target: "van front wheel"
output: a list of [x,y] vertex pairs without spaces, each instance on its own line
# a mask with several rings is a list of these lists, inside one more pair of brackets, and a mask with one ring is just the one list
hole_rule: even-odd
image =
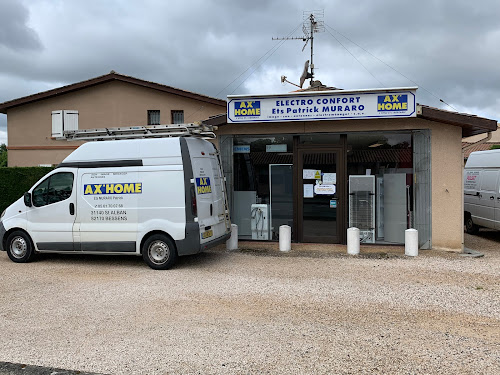
[[15,231],[9,235],[7,239],[7,252],[9,257],[13,262],[20,263],[24,263],[28,262],[32,259],[34,252],[32,242],[30,238],[25,232],[21,231]]
[[466,220],[465,224],[466,230],[467,233],[470,234],[475,235],[479,233],[479,228],[473,221],[471,216],[469,216]]
[[155,234],[148,238],[143,245],[142,254],[144,260],[148,266],[154,269],[161,270],[169,269],[171,267],[176,263],[177,255],[175,245],[171,239],[164,235],[160,234]]

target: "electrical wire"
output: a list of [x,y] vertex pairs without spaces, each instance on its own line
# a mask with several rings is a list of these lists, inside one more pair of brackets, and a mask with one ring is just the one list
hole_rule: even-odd
[[260,58],[256,61],[222,90],[218,94],[222,93],[223,91],[243,75],[261,60],[268,54],[270,54],[259,64],[258,64],[256,68],[231,92],[231,94],[243,84],[253,73],[259,69],[262,64],[266,62],[286,41],[286,38],[290,37],[294,33],[296,32],[303,23],[301,23],[296,27],[284,38],[275,46],[274,46],[269,50]]
[[[325,24],[327,31],[331,34],[328,28],[334,31],[350,42],[358,47],[371,56],[397,73],[428,93],[441,102],[458,112],[458,110],[452,106],[435,94],[416,82],[394,68],[361,46],[353,41],[349,38],[340,32],[329,25]],[[340,44],[345,48],[347,47]],[[336,40],[338,39],[334,37]]]
[[[257,65],[257,67],[237,86],[230,94],[234,93],[253,73],[259,69],[261,65],[269,59],[283,44],[286,40],[285,39],[280,41],[277,45],[275,45],[265,53],[260,58],[255,61],[245,70],[215,95],[216,98],[235,82],[251,69],[253,66]],[[290,37],[294,33],[295,33],[303,23],[301,23],[291,31],[286,37],[286,38]],[[189,114],[186,118],[193,116],[203,109],[205,107],[200,105],[200,108]],[[267,54],[271,54],[266,58],[259,64],[258,64]]]
[[368,69],[354,54],[350,52],[344,44],[337,38],[333,35],[330,30],[326,29],[327,32],[344,48],[360,65],[377,81],[384,87],[385,87],[384,83],[381,82],[375,75],[371,73]]

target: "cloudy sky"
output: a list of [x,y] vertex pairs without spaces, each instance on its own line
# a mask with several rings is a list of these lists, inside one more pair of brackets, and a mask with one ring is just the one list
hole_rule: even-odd
[[[315,78],[327,85],[347,89],[419,85],[417,99],[419,103],[451,110],[441,99],[459,111],[500,120],[500,0],[376,0],[287,0],[181,0],[0,0],[0,102],[14,99],[105,74],[112,71],[224,99],[229,94],[281,93],[294,90],[294,86],[280,83],[282,74],[297,84],[305,62],[310,56],[309,45],[302,53],[303,41],[273,41],[272,37],[303,36],[302,27],[304,12],[319,10],[324,12],[325,31],[315,35]],[[6,142],[6,116],[0,113],[0,143]]]

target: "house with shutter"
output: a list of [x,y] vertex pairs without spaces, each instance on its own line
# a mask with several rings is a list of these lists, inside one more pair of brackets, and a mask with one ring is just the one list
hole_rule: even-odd
[[32,95],[0,103],[0,113],[7,114],[8,144],[8,166],[17,166],[57,165],[82,143],[56,140],[52,133],[53,122],[63,121],[73,129],[84,129],[186,123],[201,121],[218,114],[226,113],[226,101],[173,87],[124,75],[112,71],[108,74],[104,75]]

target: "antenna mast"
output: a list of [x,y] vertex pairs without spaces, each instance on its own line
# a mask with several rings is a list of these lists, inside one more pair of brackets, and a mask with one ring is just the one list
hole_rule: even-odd
[[311,50],[310,65],[311,71],[307,73],[307,78],[310,78],[310,85],[312,86],[313,83],[314,73],[313,55],[314,55],[313,49],[314,33],[321,32],[325,31],[324,25],[324,21],[319,19],[324,17],[324,9],[319,11],[303,11],[303,25],[302,29],[304,33],[304,37],[294,37],[272,38],[272,40],[301,40],[305,42],[305,43],[302,49],[303,52],[310,39],[311,43]]

